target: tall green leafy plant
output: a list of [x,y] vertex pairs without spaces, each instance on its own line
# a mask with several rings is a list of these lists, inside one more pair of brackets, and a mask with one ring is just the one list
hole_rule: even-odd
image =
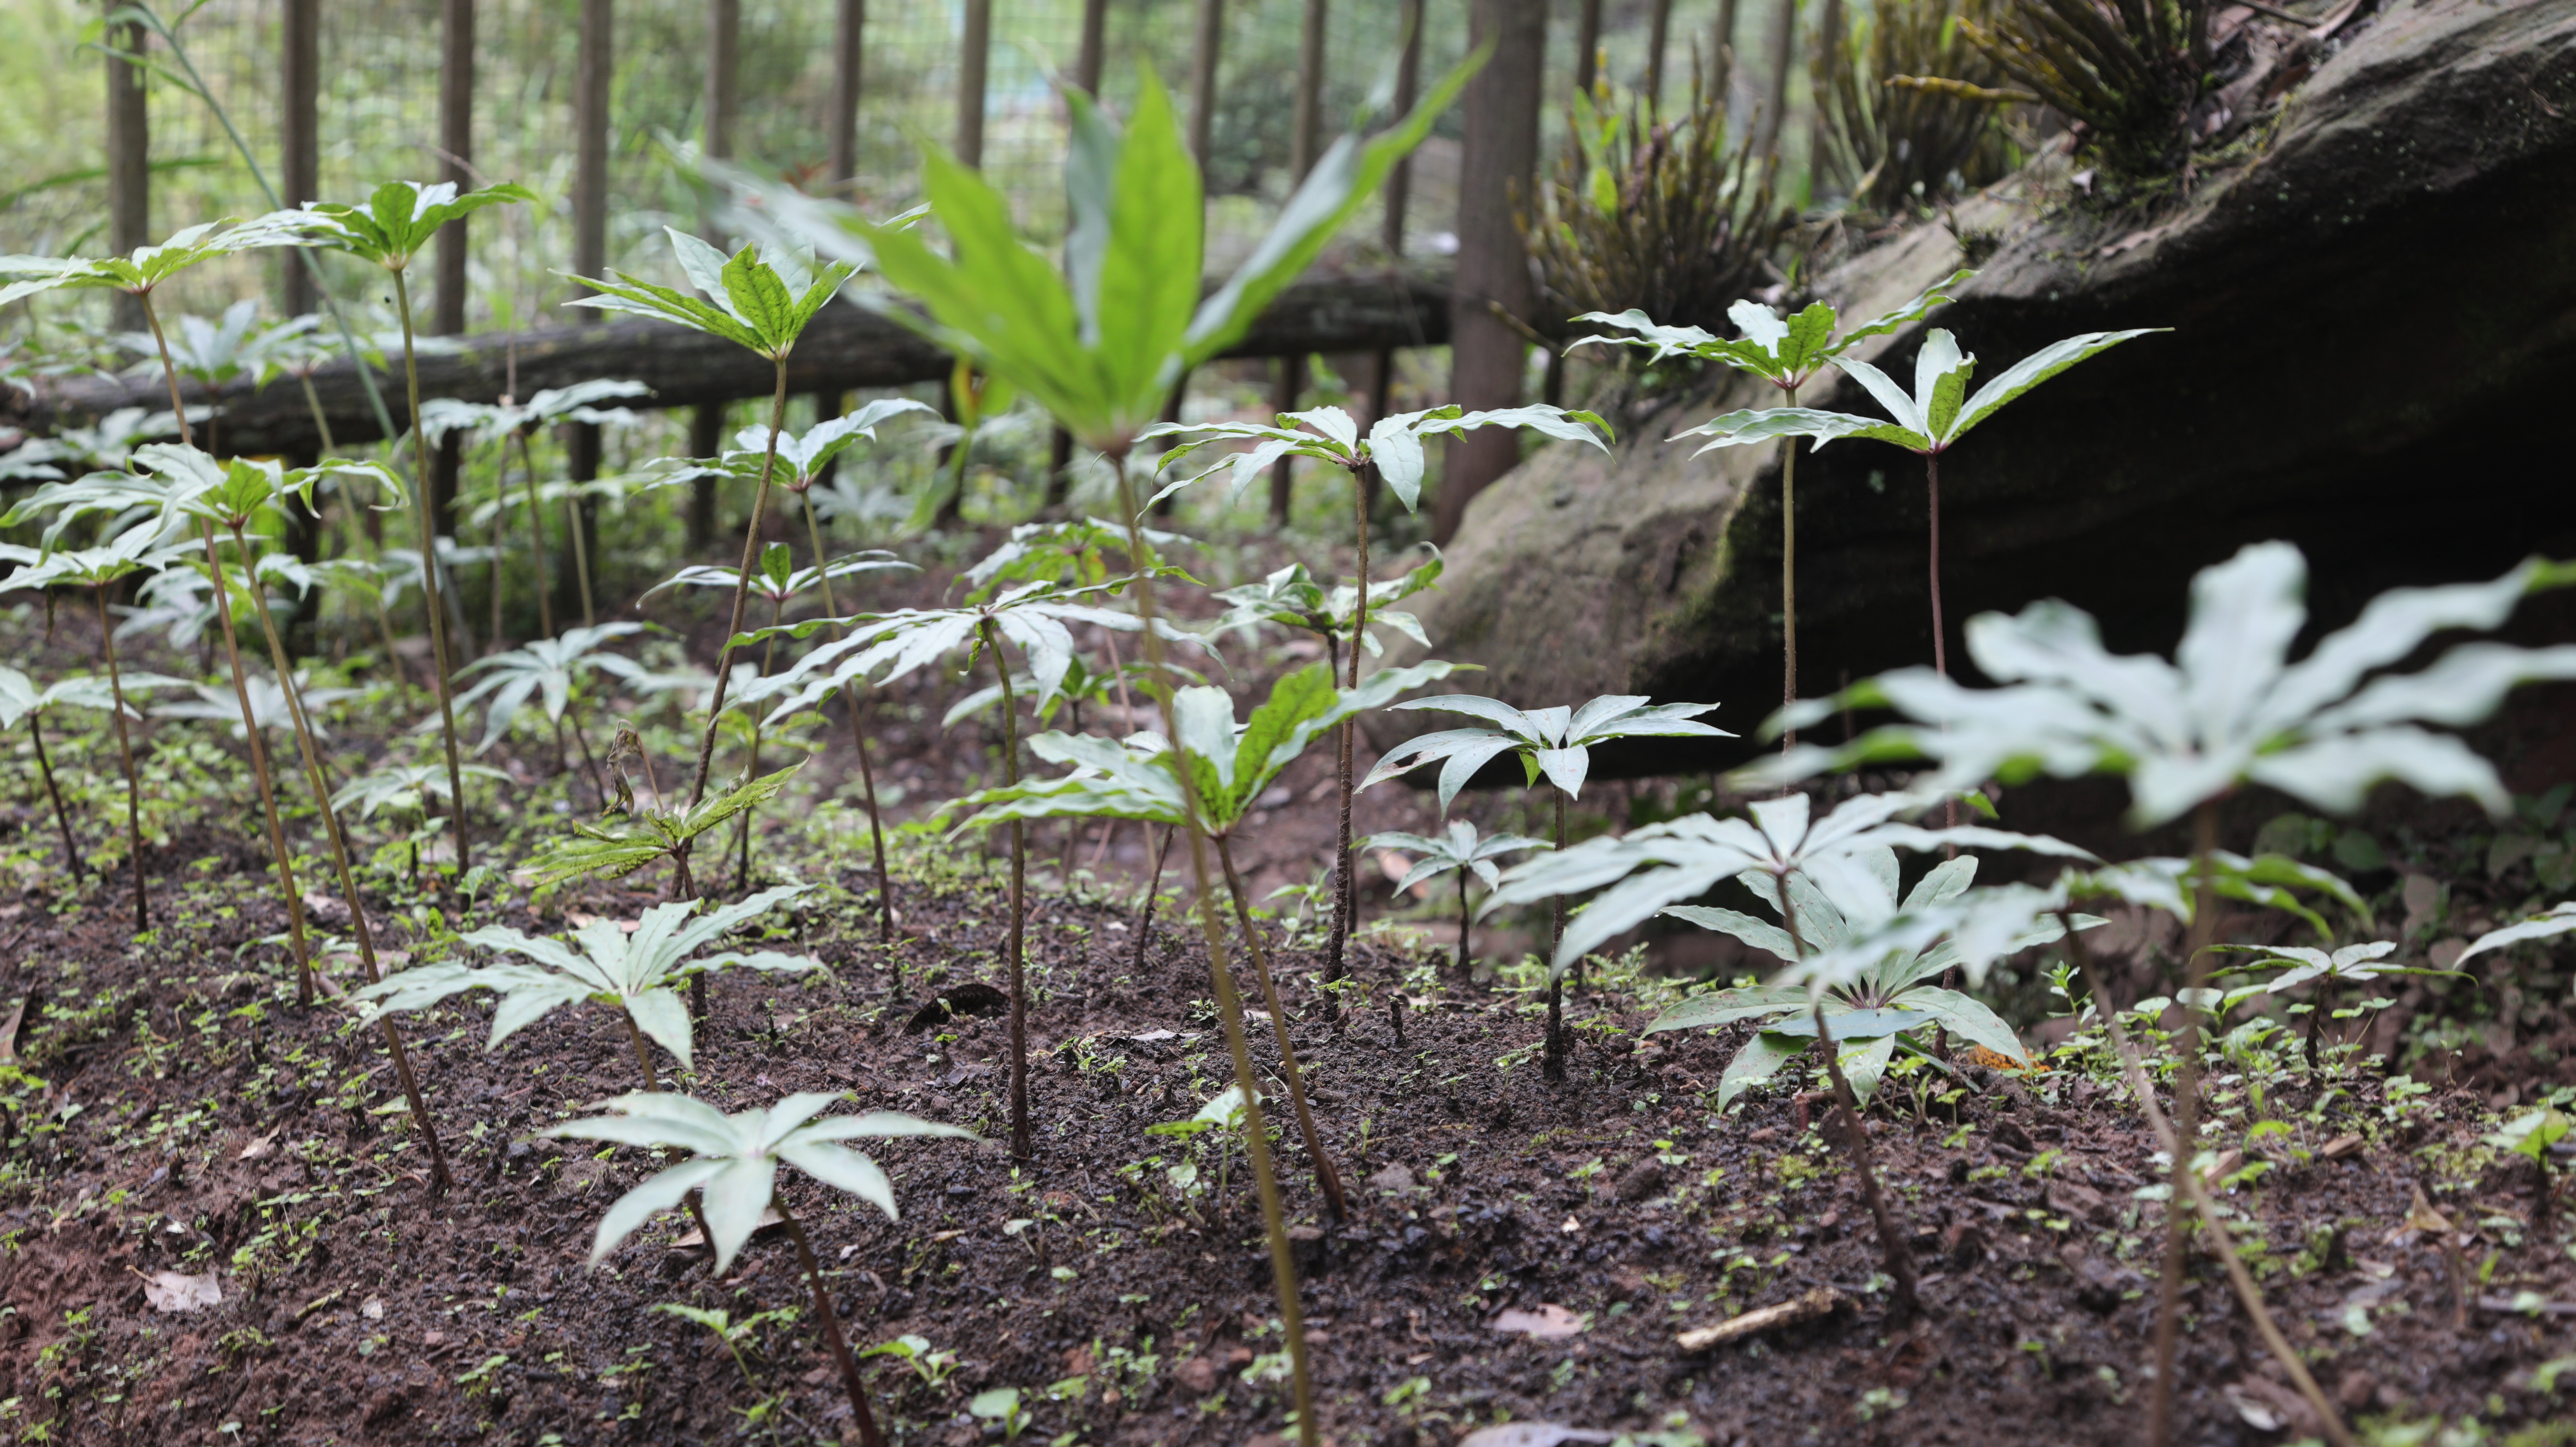
[[[1571,710],[1561,707],[1524,711],[1495,699],[1468,695],[1444,695],[1398,703],[1395,708],[1449,712],[1483,720],[1483,724],[1433,732],[1408,740],[1383,756],[1361,785],[1363,789],[1436,761],[1443,764],[1437,787],[1440,809],[1445,816],[1460,789],[1488,762],[1509,752],[1522,764],[1525,784],[1534,787],[1543,775],[1554,788],[1554,848],[1566,846],[1566,801],[1578,796],[1588,774],[1590,748],[1626,737],[1733,737],[1727,732],[1695,720],[1718,705],[1681,703],[1655,705],[1645,696],[1604,695]],[[1562,1026],[1562,969],[1551,959],[1544,1071],[1549,1079],[1562,1079],[1565,1041]],[[1551,947],[1562,937],[1566,915],[1561,898],[1553,906]]]
[[[2576,644],[2531,650],[2489,642],[2461,643],[2413,674],[2392,670],[2439,633],[2498,627],[2530,592],[2576,580],[2576,571],[2534,560],[2488,583],[2391,590],[2293,663],[2289,651],[2306,626],[2306,560],[2292,544],[2254,543],[2194,578],[2190,621],[2172,659],[2107,652],[2092,617],[2061,601],[2035,602],[2016,616],[1980,615],[1966,630],[1971,656],[1997,688],[1965,689],[1935,671],[1903,669],[1784,715],[1820,717],[1837,704],[1891,707],[1904,717],[1835,750],[1801,747],[1751,771],[1750,784],[1870,761],[1929,760],[1936,786],[2108,772],[2127,779],[2134,827],[2193,820],[2196,906],[2185,989],[2205,989],[2214,937],[2220,801],[2242,787],[2263,784],[2329,814],[2352,814],[2376,784],[2394,779],[2431,796],[2466,795],[2501,817],[2511,802],[2493,767],[2454,735],[2431,731],[2481,722],[2521,682],[2576,677]],[[2158,1384],[2151,1405],[2151,1437],[2169,1440],[2185,1213],[2171,1212],[2157,1333]],[[2183,1027],[2173,1123],[2181,1143],[2173,1195],[2189,1198],[2188,1161],[2196,1148],[2200,1049],[2196,1017]],[[2292,1352],[2282,1364],[2335,1433],[2341,1422]],[[2255,1300],[2249,1304],[2278,1354],[2288,1349]]]
[[[1698,326],[1658,324],[1635,308],[1616,314],[1595,311],[1574,318],[1636,333],[1632,336],[1591,335],[1569,342],[1567,351],[1596,341],[1645,349],[1653,363],[1676,359],[1722,365],[1757,376],[1773,385],[1795,409],[1799,390],[1823,368],[1861,341],[1895,332],[1945,303],[1974,272],[1962,269],[1901,306],[1836,336],[1840,318],[1834,307],[1818,300],[1785,321],[1773,307],[1746,299],[1735,302],[1727,313],[1742,335],[1723,341]],[[1793,441],[1782,455],[1782,573],[1784,669],[1783,706],[1795,702],[1799,694],[1796,619],[1796,449]],[[1713,422],[1684,436],[1718,425]]]
[[432,672],[440,708],[442,739],[450,774],[451,818],[460,873],[470,868],[471,852],[452,695],[455,664],[442,611],[435,527],[428,492],[430,465],[417,369],[417,347],[407,285],[408,266],[445,224],[493,205],[539,199],[524,187],[511,182],[463,192],[451,181],[432,185],[393,180],[375,188],[364,207],[322,202],[263,219],[312,245],[343,252],[380,269],[392,279],[403,344],[403,357],[414,457],[412,500],[423,570],[424,604],[432,647]]
[[[1070,224],[1062,265],[1012,235],[1009,202],[980,175],[933,145],[924,148],[923,185],[930,213],[950,244],[944,257],[919,236],[888,226],[859,226],[888,282],[922,302],[924,310],[892,309],[889,316],[1039,401],[1080,444],[1104,456],[1117,483],[1132,557],[1146,556],[1128,461],[1138,434],[1154,423],[1178,379],[1240,338],[1261,310],[1319,255],[1328,240],[1415,146],[1491,52],[1487,47],[1432,86],[1410,113],[1374,136],[1346,135],[1324,151],[1236,273],[1204,296],[1202,188],[1168,95],[1149,71],[1123,134],[1078,88],[1065,90],[1074,137],[1065,175]],[[1319,1440],[1294,1267],[1207,862],[1190,770],[1181,771],[1202,933],[1238,1083],[1246,1098],[1244,1133],[1267,1233],[1303,1447]],[[1177,737],[1159,634],[1154,580],[1148,575],[1133,591],[1167,737]],[[1391,73],[1358,117],[1360,130],[1373,126],[1394,91]]]

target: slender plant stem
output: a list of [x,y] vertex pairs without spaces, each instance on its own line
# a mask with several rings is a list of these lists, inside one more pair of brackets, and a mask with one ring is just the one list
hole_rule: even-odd
[[1929,511],[1929,590],[1935,671],[1946,679],[1946,631],[1943,617],[1940,562],[1941,548],[1939,474],[1939,453],[1924,453],[1926,470]]
[[[1319,1437],[1297,1277],[1242,1014],[1207,865],[1206,839],[1193,775],[1173,715],[1173,692],[1159,632],[1156,593],[1151,575],[1139,575],[1132,595],[1141,618],[1149,681],[1173,750],[1183,805],[1201,932],[1237,1085],[1244,1099],[1244,1139],[1263,1216],[1290,1370],[1301,1447],[1318,1447]],[[1118,484],[1121,515],[1128,530],[1130,558],[1146,557],[1140,516],[1126,464],[1129,447],[1122,439],[1103,449]]]
[[593,784],[595,797],[604,813],[607,804],[608,796],[601,770],[593,750],[581,725],[578,715],[567,711],[575,741],[581,752],[590,780]]
[[1461,931],[1456,960],[1456,971],[1462,983],[1470,978],[1471,958],[1470,943],[1472,924],[1468,887],[1469,870],[1463,865],[1458,869]]
[[451,785],[450,824],[455,836],[459,879],[470,869],[470,843],[452,695],[452,661],[446,633],[438,575],[440,571],[430,496],[430,465],[427,439],[420,425],[421,409],[414,334],[404,271],[392,269],[404,349],[404,364],[414,446],[414,507],[421,554],[422,587],[431,641],[431,671],[440,709],[444,752]]
[[[889,875],[873,772],[856,691],[845,681],[840,689],[860,765],[876,879],[881,943],[893,943],[894,929]],[[827,615],[839,617],[820,526],[808,491],[800,494]],[[832,629],[835,640],[843,634],[837,623]]]
[[1272,1026],[1292,1107],[1305,1146],[1313,1162],[1319,1188],[1335,1221],[1347,1220],[1348,1210],[1341,1179],[1316,1129],[1268,959],[1268,950],[1247,908],[1243,885],[1231,855],[1229,839],[1224,834],[1212,837],[1238,922],[1245,937]]
[[[1543,1069],[1545,1079],[1560,1081],[1564,1079],[1566,1048],[1562,1018],[1562,971],[1555,967],[1555,954],[1562,941],[1565,921],[1564,896],[1560,895],[1553,900],[1548,1006]],[[1551,788],[1554,798],[1555,848],[1560,853],[1564,850],[1566,837],[1566,808],[1564,792]]]
[[[1865,1199],[1881,1242],[1884,1262],[1895,1284],[1891,1305],[1891,1319],[1900,1323],[1919,1312],[1919,1284],[1907,1242],[1888,1205],[1875,1169],[1874,1152],[1860,1117],[1857,1101],[1839,1061],[1839,1052],[1826,1019],[1821,992],[1811,1000],[1811,1015],[1837,1103],[1837,1109]],[[1803,959],[1807,954],[1796,918],[1787,876],[1775,879],[1784,924],[1797,957]]]
[[[1799,438],[1792,436],[1783,439],[1782,527],[1783,548],[1782,561],[1784,665],[1783,708],[1794,705],[1799,695],[1796,596],[1796,571],[1795,481]],[[1784,753],[1796,746],[1795,729],[1783,729],[1782,748]],[[1794,383],[1784,387],[1787,407],[1796,408],[1798,387]]]
[[2217,804],[2209,799],[2195,810],[2195,902],[2182,997],[2184,1022],[2175,1042],[2177,1067],[2174,1090],[2171,1192],[2167,1201],[2165,1251],[2161,1269],[2154,1341],[2155,1374],[2150,1401],[2149,1440],[2153,1447],[2168,1447],[2174,1438],[2180,1299],[2191,1230],[2186,1203],[2198,1178],[2194,1166],[2198,1137],[2199,992],[2205,987],[2217,920],[2213,857],[2218,841]]
[[[735,637],[741,633],[749,581],[758,558],[762,525],[787,404],[787,365],[784,356],[774,359],[775,383],[767,444],[730,608],[726,641],[720,651],[707,722],[696,759],[696,774],[687,808],[694,809],[702,801],[708,784],[715,742],[726,696]],[[682,859],[691,846],[683,846]]]
[[620,1013],[645,1082],[647,1092],[658,1092],[659,1087],[657,1075],[653,1065],[646,1040],[631,1014],[621,1009]]
[[800,1264],[811,1288],[816,1313],[839,1368],[860,1431],[862,1447],[883,1447],[883,1438],[872,1413],[861,1374],[844,1336],[807,1235],[782,1198],[772,1200],[797,1249]]
[[[1017,1160],[1033,1159],[1033,1144],[1029,1122],[1026,1053],[1024,955],[1026,837],[1024,820],[1015,817],[1010,821],[1011,859],[1009,894],[1011,921],[1008,948],[1010,1010],[1012,1151]],[[1005,786],[1016,788],[1019,780],[1015,698],[1010,679],[1010,669],[996,625],[987,617],[979,625],[1000,680]]]
[[527,495],[528,517],[537,594],[542,629],[549,639],[557,635],[551,607],[551,590],[549,562],[542,529],[542,509],[534,462],[524,430],[516,437]]
[[567,529],[571,542],[585,628],[595,626],[593,589],[580,502],[576,497],[566,497]]
[[[752,851],[752,820],[755,810],[745,809],[739,817],[739,859],[736,888],[739,893],[748,893],[750,886]],[[745,781],[758,778],[762,737],[761,716],[753,711]],[[770,673],[776,649],[775,634],[764,645],[760,674],[765,677]],[[773,598],[772,624],[773,628],[782,620],[784,597]]]
[[134,894],[137,933],[149,929],[139,825],[139,793],[126,719],[126,708],[106,602],[106,583],[100,583],[93,588],[102,634],[102,645],[111,683],[112,711],[127,788],[129,835],[129,858]]
[[[2189,1175],[2193,1208],[2200,1214],[2206,1240],[2225,1265],[2233,1288],[2269,1349],[2312,1408],[2334,1447],[2353,1447],[2350,1433],[2298,1354],[2279,1329],[2216,1212],[2203,1182],[2196,1172]],[[2096,1011],[2115,1050],[2127,1083],[2159,1144],[2170,1153],[2181,1154],[2173,1124],[2158,1106],[2150,1080],[2105,988],[2104,978],[2067,911],[2059,912],[2070,952],[2085,980]],[[2455,1289],[2458,1284],[2457,1263],[2453,1261]]]
[[[263,591],[254,586],[250,591],[285,699],[309,785],[322,819],[343,901],[349,911],[368,984],[381,980],[369,921],[348,860],[348,851],[314,739],[313,730]],[[412,1116],[431,1154],[433,1194],[443,1194],[452,1184],[444,1153],[405,1048],[389,1014],[379,1017]],[[248,573],[249,550],[241,527],[232,528]]]
[[1139,973],[1143,969],[1156,901],[1170,846],[1179,830],[1175,828],[1167,828],[1162,840],[1155,850],[1153,867],[1144,896],[1136,929],[1135,946],[1131,969]]
[[[1353,843],[1354,762],[1357,728],[1355,717],[1340,724],[1337,751],[1338,826],[1334,882],[1334,920],[1329,939],[1325,980],[1337,981],[1344,977],[1348,935],[1356,926],[1356,886]],[[1353,490],[1357,564],[1355,602],[1349,664],[1348,687],[1358,688],[1360,660],[1368,617],[1370,578],[1370,522],[1368,503],[1375,463],[1364,460],[1350,471]]]
[[320,403],[309,370],[299,370],[297,374],[311,414],[316,424],[320,452],[325,455],[337,449],[329,424],[327,414]]
[[42,735],[40,710],[30,710],[28,720],[36,762],[63,840],[67,860],[77,888],[85,881],[85,868],[49,760]]

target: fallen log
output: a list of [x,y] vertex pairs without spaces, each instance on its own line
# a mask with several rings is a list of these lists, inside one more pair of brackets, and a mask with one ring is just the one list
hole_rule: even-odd
[[[472,336],[452,351],[419,358],[423,396],[489,403],[501,397],[514,362],[518,396],[594,378],[635,379],[652,388],[649,406],[676,407],[770,396],[774,379],[768,362],[726,341],[664,323],[622,318],[611,322]],[[1227,357],[1249,357],[1364,352],[1446,343],[1450,327],[1446,277],[1390,272],[1309,280],[1286,288]],[[836,304],[814,318],[790,359],[789,386],[794,393],[889,388],[943,379],[953,370],[953,358],[888,317],[854,304]],[[166,408],[164,384],[158,372],[134,377],[70,377],[40,383],[32,393],[0,389],[0,426],[42,436],[125,407]],[[225,391],[220,432],[229,450],[297,454],[313,450],[320,438],[304,394],[294,380],[282,378],[261,389]],[[339,444],[373,441],[382,436],[354,365],[344,360],[324,366],[313,378],[314,392]],[[400,426],[400,375],[378,371]],[[191,405],[210,400],[192,383],[182,393]]]

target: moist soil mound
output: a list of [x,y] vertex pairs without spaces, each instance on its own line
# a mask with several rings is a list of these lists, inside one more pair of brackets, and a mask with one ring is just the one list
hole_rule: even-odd
[[[89,1443],[569,1443],[856,1440],[787,1240],[763,1234],[718,1279],[678,1213],[656,1220],[593,1271],[584,1262],[603,1209],[655,1166],[643,1154],[535,1134],[638,1081],[624,1031],[596,1005],[564,1009],[487,1054],[485,1000],[402,1018],[456,1176],[439,1197],[378,1036],[335,999],[299,1009],[253,849],[200,841],[209,860],[136,945],[109,886],[80,907],[34,892],[0,911],[11,1000],[38,997],[15,1036],[0,1227],[0,1423],[22,1440]],[[1710,1442],[2133,1443],[2142,1432],[2161,1218],[2149,1135],[2115,1088],[2077,1070],[2026,1076],[1971,1067],[1955,1099],[1885,1090],[1868,1125],[1923,1280],[1924,1316],[1893,1321],[1875,1231],[1813,1099],[1781,1089],[1720,1118],[1706,1108],[1737,1036],[1647,1037],[1627,978],[1576,991],[1569,1079],[1542,1079],[1532,996],[1441,976],[1437,958],[1365,937],[1339,1019],[1308,982],[1322,965],[1312,932],[1271,942],[1322,1133],[1352,1188],[1352,1219],[1327,1223],[1293,1128],[1279,1142],[1325,1431],[1337,1443],[1446,1443],[1495,1420],[1545,1420],[1598,1431],[1694,1431]],[[897,884],[901,940],[879,946],[862,873],[800,899],[769,946],[814,951],[828,976],[714,976],[693,1088],[733,1110],[811,1089],[978,1128],[986,1140],[886,1142],[900,1222],[789,1172],[781,1178],[861,1347],[917,1336],[935,1356],[867,1360],[894,1441],[963,1445],[1004,1435],[968,1403],[1016,1387],[1027,1440],[1244,1444],[1289,1429],[1268,1263],[1239,1145],[1146,1132],[1191,1115],[1230,1079],[1198,937],[1168,902],[1139,952],[1130,899],[1042,894],[1028,924],[1035,1160],[1007,1157],[1008,1021],[964,1014],[916,1033],[905,1026],[961,983],[1001,984],[1008,907],[995,884],[954,870]],[[2576,1276],[2565,1210],[2537,1222],[2531,1167],[2476,1143],[2481,1100],[2352,1074],[2322,1088],[2258,1070],[2215,1079],[2237,1238],[2309,1368],[2357,1419],[2480,1418],[2496,1439],[2566,1421],[2559,1371],[2576,1351]],[[2186,1281],[2180,1442],[2268,1443],[2313,1430],[2211,1260],[2193,1257]],[[1698,1353],[1676,1335],[1827,1287],[1833,1311]],[[2460,1297],[2438,1245],[2403,1225],[2419,1185],[2466,1236]],[[766,1319],[731,1350],[665,1302]],[[563,907],[632,919],[652,898],[595,889]],[[211,1278],[220,1301],[178,1311],[162,1273]],[[439,957],[425,926],[385,910],[391,947]],[[563,930],[515,908],[471,921]]]

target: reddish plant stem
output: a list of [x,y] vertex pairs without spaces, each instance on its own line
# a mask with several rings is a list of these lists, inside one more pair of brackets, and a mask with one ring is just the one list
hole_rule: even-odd
[[812,1291],[816,1314],[837,1364],[860,1431],[862,1447],[883,1447],[883,1438],[871,1410],[863,1379],[845,1338],[805,1230],[781,1197],[772,1200],[798,1251],[799,1262]]
[[1273,1026],[1274,1041],[1280,1053],[1282,1072],[1303,1142],[1313,1161],[1318,1186],[1336,1223],[1349,1217],[1341,1180],[1315,1126],[1269,962],[1268,951],[1249,912],[1242,882],[1232,859],[1228,838],[1219,834],[1214,837],[1220,864]]
[[[1011,868],[1009,890],[1011,921],[1008,949],[1011,1049],[1012,1132],[1014,1157],[1024,1161],[1033,1158],[1033,1143],[1028,1114],[1024,956],[1026,840],[1024,820],[1011,819]],[[987,617],[980,626],[1000,680],[1006,787],[1019,784],[1016,707],[1007,658],[996,625]]]

